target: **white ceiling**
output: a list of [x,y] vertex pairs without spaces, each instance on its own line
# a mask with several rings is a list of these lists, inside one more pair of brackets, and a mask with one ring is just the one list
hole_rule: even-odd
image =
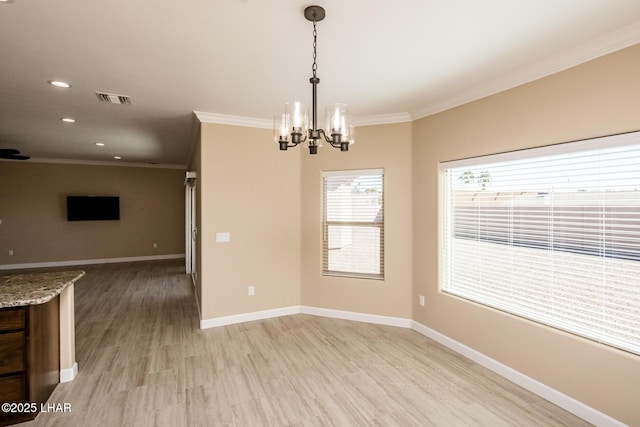
[[[113,155],[123,156],[119,162],[187,165],[193,146],[194,110],[209,120],[223,120],[226,115],[255,119],[262,125],[280,112],[285,101],[311,101],[312,25],[302,14],[310,0],[109,0],[12,0],[0,3],[0,148],[15,148],[34,158],[88,161],[113,161]],[[640,0],[318,0],[326,10],[326,19],[318,23],[318,93],[320,112],[329,102],[345,102],[361,124],[419,118],[532,80],[640,42]],[[131,96],[133,105],[110,105],[97,101],[96,90]],[[71,89],[52,88],[46,80],[65,80],[72,85]],[[74,125],[61,122],[61,117],[75,117]]]

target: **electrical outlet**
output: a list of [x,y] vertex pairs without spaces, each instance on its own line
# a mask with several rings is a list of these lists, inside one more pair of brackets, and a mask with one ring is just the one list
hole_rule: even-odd
[[153,248],[157,248],[157,243],[153,243]]
[[419,298],[419,302],[420,306],[425,306],[425,297],[422,295],[420,295]]
[[255,287],[253,286],[249,286],[248,289],[248,295],[250,296],[254,296],[255,294]]
[[14,254],[14,252],[11,248],[8,252],[9,254],[9,256],[13,256]]

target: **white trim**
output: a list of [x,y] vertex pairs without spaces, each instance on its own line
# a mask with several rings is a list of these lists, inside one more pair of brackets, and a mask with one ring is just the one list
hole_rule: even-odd
[[185,173],[184,186],[186,186],[192,181],[197,179],[197,172],[188,170]]
[[69,382],[74,380],[78,373],[78,366],[77,362],[75,362],[72,368],[62,369],[60,371],[60,383]]
[[346,176],[350,176],[354,175],[363,176],[367,176],[384,175],[384,168],[377,168],[375,169],[355,169],[339,170],[321,171],[321,176],[326,177],[339,176],[337,177]]
[[316,307],[306,306],[292,306],[255,312],[244,313],[233,315],[200,320],[200,328],[203,329],[217,327],[270,318],[296,314],[304,314],[332,318],[398,327],[407,328],[411,328],[414,322],[410,319],[363,313],[346,311]]
[[300,314],[301,310],[300,306],[292,306],[266,310],[255,312],[244,313],[208,319],[200,319],[200,329],[205,329],[236,324],[241,323],[278,317],[296,314]]
[[185,189],[185,264],[185,272],[189,274],[193,273],[194,268],[195,246],[195,235],[194,233],[196,228],[195,211],[196,198],[195,189],[197,174],[195,171],[186,171],[184,183]]
[[[192,111],[201,123],[206,123],[221,124],[237,126],[241,126],[254,128],[273,129],[273,121],[266,119],[237,116],[197,111]],[[411,122],[412,118],[409,113],[405,112],[385,114],[357,117],[354,118],[354,126],[365,126],[391,124],[398,123]]]
[[61,261],[35,263],[9,264],[0,265],[0,270],[28,269],[33,268],[39,268],[58,267],[82,265],[101,264],[131,262],[176,259],[184,258],[185,254],[169,254],[167,255],[139,256],[135,257],[111,258]]
[[356,127],[362,126],[379,125],[400,123],[411,122],[412,118],[408,112],[399,112],[401,113],[396,113],[376,115],[358,117],[354,117],[353,122]]
[[411,319],[363,313],[338,310],[317,307],[303,306],[301,308],[301,313],[311,315],[361,322],[406,328],[411,328],[413,323]]
[[413,320],[412,329],[433,340],[443,345],[514,383],[589,422],[597,426],[618,427],[623,427],[625,424],[591,407],[556,390],[479,352]]
[[444,111],[532,82],[615,52],[634,45],[640,43],[640,20],[632,24],[576,47],[559,52],[531,66],[527,66],[515,72],[505,75],[496,75],[491,80],[458,94],[453,94],[438,104],[411,112],[412,119],[417,120]]
[[640,131],[603,136],[536,147],[518,150],[478,156],[462,159],[438,162],[440,170],[461,167],[467,167],[492,163],[521,160],[552,155],[573,153],[634,145],[640,144]]
[[[147,168],[172,169],[183,170],[187,169],[185,165],[167,164],[143,163],[116,161],[99,161],[85,160],[65,159],[43,158],[31,158],[20,162],[29,163],[37,163],[60,164],[82,165],[103,166],[124,167]],[[15,160],[0,159],[0,161],[11,161],[15,162]]]
[[221,124],[246,127],[268,129],[273,129],[273,121],[265,119],[229,115],[212,113],[197,111],[193,111],[200,122],[205,123]]

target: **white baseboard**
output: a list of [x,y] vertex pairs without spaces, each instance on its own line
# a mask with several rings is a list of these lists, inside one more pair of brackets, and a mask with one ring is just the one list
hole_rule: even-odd
[[412,328],[413,321],[409,319],[346,311],[306,306],[291,306],[287,307],[261,311],[227,316],[209,319],[204,319],[200,321],[200,328],[204,329],[234,324],[277,317],[295,314],[305,314],[338,319],[357,321],[368,323],[407,328]]
[[516,384],[591,423],[597,426],[608,427],[624,427],[625,424],[609,416],[538,381],[491,358],[467,346],[413,320],[412,329],[460,354]]
[[413,321],[410,319],[386,316],[363,313],[354,312],[323,308],[306,306],[301,306],[301,313],[306,314],[339,319],[356,321],[375,324],[407,328],[411,328]]
[[8,264],[0,265],[0,270],[12,270],[21,269],[40,268],[59,267],[85,265],[131,262],[176,259],[184,258],[185,254],[169,254],[167,255],[139,256],[135,257],[112,258],[77,260],[46,262],[34,263]]
[[210,328],[294,314],[304,314],[406,328],[411,329],[443,345],[516,384],[585,420],[597,426],[606,427],[625,427],[625,424],[524,374],[509,367],[477,351],[411,319],[385,316],[307,306],[293,306],[281,308],[201,320],[200,325],[201,329]]
[[300,306],[289,306],[291,307],[286,307],[253,312],[207,319],[202,319],[200,322],[200,329],[205,329],[241,323],[278,317],[301,313]]
[[78,373],[78,365],[76,361],[73,366],[72,368],[62,369],[60,371],[60,383],[69,382],[74,380]]

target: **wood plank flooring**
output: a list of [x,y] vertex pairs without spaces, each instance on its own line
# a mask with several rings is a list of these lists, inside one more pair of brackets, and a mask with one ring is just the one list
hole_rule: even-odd
[[304,315],[296,315],[205,330],[198,329],[199,321],[190,280],[179,261],[163,261],[91,266],[84,267],[88,274],[76,284],[76,340],[79,374],[73,382],[59,384],[48,403],[71,404],[71,412],[43,413],[22,427],[43,426],[239,426],[243,427],[286,426],[584,426],[589,424],[411,330]]

